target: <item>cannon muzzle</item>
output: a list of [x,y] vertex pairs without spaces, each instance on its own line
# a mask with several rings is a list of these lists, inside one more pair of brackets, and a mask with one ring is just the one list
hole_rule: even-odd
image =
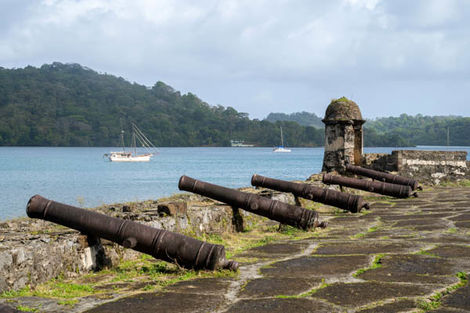
[[181,176],[178,186],[180,190],[184,190],[214,199],[225,203],[233,207],[240,208],[258,215],[260,215],[284,224],[290,225],[304,230],[308,230],[317,226],[323,227],[327,225],[318,221],[318,212],[306,209],[256,195],[212,184],[194,179],[187,176]]
[[193,269],[206,269],[213,270],[222,268],[234,270],[238,269],[238,262],[225,260],[225,246],[203,242],[187,236],[165,230],[158,229],[131,221],[116,218],[88,210],[82,209],[43,198],[39,195],[35,195],[29,201],[26,209],[28,217],[43,219],[74,229],[86,234],[106,239],[128,248],[148,254],[158,259],[177,264],[183,267]]
[[324,184],[333,184],[362,190],[389,196],[400,198],[407,198],[412,195],[417,197],[417,194],[412,192],[412,190],[410,186],[401,185],[382,182],[351,178],[328,174],[324,174],[322,179]]
[[368,209],[369,205],[365,202],[361,196],[354,195],[329,189],[320,188],[304,183],[295,183],[287,181],[270,178],[255,174],[252,176],[251,183],[252,185],[271,189],[283,192],[288,192],[293,194],[296,196],[333,206],[355,213],[360,212],[362,208]]
[[354,174],[359,175],[381,181],[389,183],[410,186],[413,191],[420,188],[419,184],[416,180],[409,178],[401,176],[383,172],[378,171],[348,164],[346,167],[346,171]]

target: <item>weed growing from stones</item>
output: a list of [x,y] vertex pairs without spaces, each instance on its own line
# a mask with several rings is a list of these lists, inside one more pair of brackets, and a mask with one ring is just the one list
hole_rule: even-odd
[[441,257],[437,255],[432,253],[428,250],[421,250],[415,254],[421,255],[425,255],[435,258],[439,258]]
[[457,289],[466,286],[468,283],[468,275],[464,272],[458,272],[456,275],[459,280],[459,282],[447,288],[442,292],[438,292],[434,294],[428,298],[419,300],[417,304],[418,308],[423,312],[428,312],[436,309],[441,306],[442,298],[447,295],[451,293]]
[[78,303],[78,300],[74,299],[70,300],[61,300],[57,302],[60,305],[72,307],[77,303]]
[[40,309],[36,308],[29,307],[27,306],[20,305],[15,308],[19,311],[26,312],[36,312]]
[[370,267],[360,269],[353,274],[353,277],[357,277],[367,271],[375,269],[382,267],[382,259],[384,258],[385,254],[379,254],[375,256],[373,261]]

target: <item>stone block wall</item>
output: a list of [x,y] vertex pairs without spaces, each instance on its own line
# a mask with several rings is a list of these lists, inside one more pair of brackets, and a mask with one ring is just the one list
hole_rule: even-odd
[[[24,218],[0,223],[0,292],[7,290],[17,290],[27,285],[34,286],[58,276],[72,277],[108,266],[117,265],[120,261],[137,258],[140,253],[130,249],[126,249],[112,242],[89,237],[78,232],[46,221]],[[231,207],[200,197],[192,195],[183,201],[160,202],[156,201],[123,205],[113,205],[98,209],[102,213],[120,218],[133,220],[153,227],[181,233],[194,237],[204,234],[231,232],[236,231],[233,216],[233,211]],[[261,221],[262,217],[240,210],[244,225],[249,228],[253,223]],[[281,194],[273,194],[269,197],[292,203],[294,198]]]
[[399,175],[416,179],[421,183],[438,184],[444,181],[456,181],[470,178],[470,162],[466,161],[467,156],[467,152],[463,151],[435,151],[413,150],[396,150],[389,154],[365,154],[363,157],[362,166],[382,171],[396,172]]
[[325,130],[325,147],[323,165],[322,171],[330,172],[334,170],[339,171],[344,171],[345,167],[345,162],[354,162],[354,129],[352,124],[344,123],[338,123],[333,125],[326,125]]

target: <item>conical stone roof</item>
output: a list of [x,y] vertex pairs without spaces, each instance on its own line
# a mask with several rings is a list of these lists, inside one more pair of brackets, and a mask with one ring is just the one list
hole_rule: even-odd
[[364,122],[362,115],[358,106],[354,101],[350,100],[345,97],[340,98],[332,100],[330,104],[327,108],[323,122],[342,121],[357,121]]

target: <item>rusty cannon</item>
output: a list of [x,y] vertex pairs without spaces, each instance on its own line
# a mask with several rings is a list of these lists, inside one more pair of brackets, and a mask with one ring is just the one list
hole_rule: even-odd
[[412,191],[411,187],[409,186],[394,184],[383,182],[367,180],[345,177],[334,175],[324,174],[322,179],[323,183],[344,186],[380,194],[400,198],[407,198],[412,195],[417,197],[417,193]]
[[184,190],[214,199],[225,203],[235,208],[239,208],[268,218],[279,222],[305,230],[309,230],[313,227],[327,227],[325,222],[319,222],[317,212],[300,207],[287,204],[279,201],[273,200],[253,194],[239,191],[197,180],[187,176],[181,176],[178,186],[180,190]]
[[38,218],[59,224],[79,231],[85,234],[106,239],[128,248],[148,254],[158,259],[173,263],[186,268],[215,270],[216,269],[227,269],[234,270],[238,269],[238,262],[226,260],[224,246],[205,242],[180,234],[155,228],[127,220],[111,217],[95,212],[75,207],[46,199],[39,195],[35,195],[29,201],[26,208],[27,214],[30,218]]
[[365,202],[361,196],[349,194],[347,193],[334,190],[316,187],[305,183],[295,183],[287,181],[270,178],[255,174],[252,176],[251,183],[254,186],[263,187],[283,192],[287,192],[291,193],[295,196],[300,197],[325,204],[333,206],[355,213],[360,212],[362,208],[369,209],[369,204]]
[[403,176],[395,175],[388,173],[374,170],[348,164],[346,167],[346,171],[354,174],[362,176],[389,183],[403,185],[411,187],[413,191],[417,189],[422,189],[417,181],[413,179],[404,177]]

